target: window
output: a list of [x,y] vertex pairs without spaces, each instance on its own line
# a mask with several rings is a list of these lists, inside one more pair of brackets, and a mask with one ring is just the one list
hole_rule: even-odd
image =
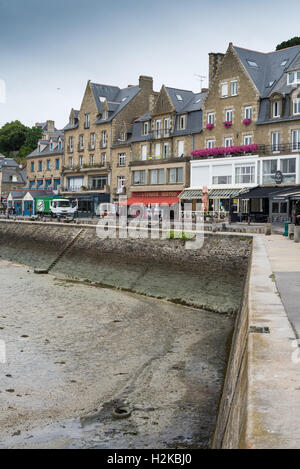
[[212,180],[213,184],[217,185],[221,185],[224,184],[224,185],[233,183],[232,182],[232,164],[226,164],[221,165],[216,165],[212,167]]
[[118,192],[122,192],[124,186],[125,187],[126,185],[126,178],[123,176],[118,176],[117,179],[117,186]]
[[272,146],[272,150],[273,152],[278,151],[280,151],[280,132],[272,132],[271,136]]
[[86,114],[85,115],[85,127],[86,129],[90,128],[90,114],[88,113]]
[[51,167],[51,161],[49,160],[47,160],[47,171],[50,171]]
[[43,161],[39,161],[38,166],[38,171],[41,172],[42,170],[42,165],[43,167],[42,162]]
[[79,147],[82,151],[84,148],[84,136],[82,135],[80,135],[79,140]]
[[224,139],[224,141],[225,147],[229,147],[233,145],[233,139],[230,137],[228,137]]
[[58,170],[59,170],[60,166],[60,161],[61,160],[57,159],[55,161],[55,169]]
[[232,176],[213,176],[213,184],[216,185],[222,185],[231,184],[232,182]]
[[244,145],[249,145],[253,143],[252,140],[253,140],[252,135],[248,135],[244,136]]
[[288,61],[286,60],[284,60],[281,64],[281,66],[285,66],[286,65]]
[[222,83],[221,86],[221,97],[223,98],[228,97],[228,83]]
[[288,73],[287,78],[287,84],[289,85],[296,84],[300,83],[300,71],[296,71]]
[[73,144],[74,140],[73,137],[69,137],[69,150],[72,151],[73,151]]
[[225,121],[227,121],[232,122],[233,118],[233,113],[232,109],[228,109],[230,110],[226,110],[225,113]]
[[212,140],[207,140],[207,145],[206,145],[208,149],[214,148],[215,146],[215,141],[211,139]]
[[163,158],[168,158],[169,156],[169,145],[168,143],[164,143],[163,146]]
[[35,186],[35,180],[31,180],[29,183],[29,189],[33,189]]
[[52,180],[50,179],[46,179],[45,182],[45,189],[49,189],[50,188],[52,184]]
[[79,156],[79,166],[82,167],[83,165],[83,156]]
[[33,166],[35,166],[33,161],[32,163],[31,161],[31,172],[34,172],[35,171],[35,167]]
[[108,111],[106,110],[104,110],[102,114],[102,120],[107,120],[108,118]]
[[126,155],[125,153],[122,153],[118,154],[118,166],[126,166]]
[[271,160],[267,161],[263,161],[263,184],[273,184],[275,179],[275,175],[277,171],[277,160]]
[[90,145],[91,149],[95,149],[95,133],[92,133],[90,136]]
[[244,164],[235,167],[235,183],[238,184],[244,184],[255,183],[255,165],[250,165]]
[[179,130],[184,130],[186,127],[186,115],[181,115],[179,118]]
[[176,94],[176,96],[178,100],[179,101],[183,101],[183,99],[181,95],[180,94]]
[[59,189],[58,188],[59,185],[60,187],[60,179],[54,179],[53,188],[55,190]]
[[149,133],[149,122],[144,122],[143,127],[143,135],[147,136]]
[[141,148],[141,159],[143,160],[147,160],[147,145],[142,145]]
[[247,119],[252,119],[252,106],[248,106],[244,108],[244,118]]
[[170,133],[170,118],[166,118],[165,120],[164,118],[164,135],[165,137],[169,137]]
[[101,153],[101,164],[104,165],[106,164],[106,153]]
[[160,158],[161,154],[161,146],[158,142],[158,144],[155,144],[155,158]]
[[53,144],[51,141],[50,146],[50,151],[53,151]]
[[164,179],[164,169],[156,169],[154,170],[149,170],[149,184],[164,184],[165,180]]
[[89,159],[90,165],[94,165],[94,155],[90,155]]
[[60,140],[58,143],[58,150],[61,151],[62,149],[62,143]]
[[37,183],[37,189],[41,189],[43,185],[43,181],[44,182],[41,178],[41,180],[38,180]]
[[300,130],[293,130],[292,133],[292,146],[293,150],[300,150]]
[[140,170],[142,171],[133,171],[133,183],[134,185],[145,184],[146,175],[146,171],[144,170]]
[[126,134],[123,130],[120,134],[120,140],[124,142],[126,139]]
[[161,136],[161,121],[159,120],[157,120],[155,124],[156,132],[156,138],[160,138]]
[[73,165],[73,157],[69,157],[69,168],[72,169]]
[[300,98],[296,98],[295,100],[294,98],[293,105],[293,114],[296,115],[300,114]]
[[168,170],[168,182],[169,184],[182,183],[183,181],[183,168],[171,168],[169,169]]
[[277,101],[273,102],[273,117],[275,118],[280,117],[280,101]]
[[183,157],[184,155],[184,141],[182,140],[180,141],[178,141],[177,144],[178,153],[178,157]]
[[215,121],[215,113],[211,112],[213,113],[208,113],[207,117],[207,121],[209,125],[210,124],[214,125]]
[[107,144],[107,133],[106,131],[102,131],[101,136],[102,136],[101,141],[101,146],[104,148],[106,148]]
[[69,177],[67,178],[68,182],[68,190],[73,191],[79,191],[80,189],[84,184],[84,178],[82,177]]
[[247,60],[248,65],[252,67],[256,67],[257,69],[258,66],[256,62],[249,60]]
[[238,93],[238,84],[236,80],[235,81],[231,81],[231,96],[236,96]]
[[98,176],[96,177],[92,177],[90,180],[90,189],[95,190],[104,190],[108,182],[108,180],[107,176]]
[[284,183],[295,183],[296,181],[296,158],[286,158],[288,159],[284,159],[280,160],[280,169],[283,174],[284,178]]

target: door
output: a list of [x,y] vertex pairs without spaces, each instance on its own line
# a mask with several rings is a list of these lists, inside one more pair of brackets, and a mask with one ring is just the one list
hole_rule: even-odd
[[17,215],[22,215],[22,201],[15,201],[14,205],[15,209],[16,216]]
[[29,216],[33,215],[33,202],[31,201],[25,201],[24,204],[24,214],[25,216]]

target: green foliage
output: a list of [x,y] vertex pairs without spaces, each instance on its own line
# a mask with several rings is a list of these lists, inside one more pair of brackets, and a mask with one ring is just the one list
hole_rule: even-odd
[[290,47],[298,45],[300,45],[300,37],[295,36],[295,37],[292,38],[288,40],[281,43],[282,44],[277,45],[276,49],[277,51],[280,50]]
[[37,146],[38,140],[42,137],[43,133],[42,129],[35,127],[30,128],[22,124],[20,121],[17,120],[6,124],[0,129],[0,152],[7,156],[12,156],[19,160],[24,160],[28,154],[30,154]]
[[196,234],[189,232],[173,231],[173,230],[169,232],[167,236],[168,239],[181,239],[187,241],[192,239],[196,236],[194,235]]

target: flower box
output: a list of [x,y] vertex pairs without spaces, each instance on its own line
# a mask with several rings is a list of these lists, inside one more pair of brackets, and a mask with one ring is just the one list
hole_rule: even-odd
[[245,119],[242,121],[243,125],[247,126],[251,124],[252,120],[250,119]]
[[207,123],[206,126],[207,131],[208,130],[212,130],[214,128],[214,124],[210,123]]
[[239,155],[250,153],[250,154],[258,150],[259,146],[256,144],[251,144],[247,145],[236,146],[222,147],[218,147],[206,149],[198,149],[191,152],[191,156],[209,157],[210,156],[219,156],[224,155],[224,156],[232,154]]
[[232,122],[230,121],[225,121],[223,124],[225,128],[230,128],[232,126]]

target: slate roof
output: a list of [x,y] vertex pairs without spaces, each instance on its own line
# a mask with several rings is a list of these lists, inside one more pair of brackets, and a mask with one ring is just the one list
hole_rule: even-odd
[[[262,98],[265,98],[271,95],[274,91],[278,91],[286,93],[290,93],[292,87],[287,85],[286,72],[296,66],[297,63],[300,63],[300,45],[281,50],[268,53],[264,53],[235,46],[233,47],[239,58],[252,79]],[[248,62],[254,62],[257,66],[252,65]]]
[[119,87],[99,84],[95,83],[90,83],[91,87],[100,116],[103,110],[103,102],[99,100],[104,97],[107,101],[109,112],[108,119],[104,120],[100,117],[96,122],[96,124],[104,122],[108,122],[112,120],[141,90],[138,86],[134,86],[121,89]]
[[64,153],[64,136],[61,136],[62,144],[62,148],[63,149],[59,150],[57,145],[54,150],[50,150],[50,141],[58,141],[58,137],[57,139],[53,138],[51,138],[48,140],[39,140],[39,143],[46,146],[43,150],[39,152],[37,147],[32,153],[27,156],[27,158],[49,156],[55,155],[59,155]]
[[[24,174],[19,167],[16,171],[16,168],[13,168],[9,167],[7,168],[3,168],[2,173],[2,182],[5,183],[14,183],[25,184],[26,182],[26,177],[24,180]],[[17,177],[17,181],[12,181],[11,178],[12,176],[16,176]]]
[[3,158],[5,159],[0,159],[0,171],[2,171],[2,169],[10,167],[11,168],[18,168],[19,166],[17,162],[11,158]]

